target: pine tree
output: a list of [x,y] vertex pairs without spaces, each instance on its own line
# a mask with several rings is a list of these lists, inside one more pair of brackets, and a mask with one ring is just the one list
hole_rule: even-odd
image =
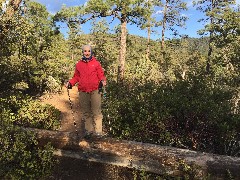
[[217,17],[216,19],[217,14],[220,14],[226,10],[226,8],[228,8],[230,4],[234,4],[234,0],[221,1],[215,0],[207,0],[201,1],[203,0],[196,0],[198,1],[194,1],[194,4],[197,8],[197,10],[204,12],[206,16],[206,19],[202,19],[198,20],[201,21],[208,22],[208,24],[206,25],[204,30],[200,30],[199,33],[200,34],[205,34],[209,33],[209,41],[208,58],[206,66],[206,69],[207,73],[210,73],[211,63],[210,61],[213,50],[214,44],[213,40],[215,36],[215,33],[213,27],[217,24],[219,23]]
[[146,1],[144,0],[127,0],[123,1],[117,0],[119,1],[113,0],[90,0],[87,2],[86,13],[91,14],[92,17],[101,17],[112,16],[114,20],[116,18],[120,21],[121,27],[121,35],[119,56],[118,75],[118,82],[121,83],[123,82],[124,78],[125,63],[126,49],[127,25],[127,23],[131,23],[139,25],[146,21],[145,16],[151,12],[149,10],[145,8]]
[[156,22],[155,18],[153,16],[154,11],[154,7],[157,5],[157,1],[153,0],[147,0],[147,1],[146,5],[145,5],[148,10],[149,8],[150,13],[146,14],[146,23],[145,23],[141,25],[141,29],[147,29],[147,41],[146,56],[149,57],[150,53],[150,45],[151,33],[153,32],[155,32],[151,29],[155,26]]
[[187,10],[187,3],[183,2],[180,0],[164,0],[166,1],[162,1],[159,6],[162,13],[162,18],[160,22],[158,22],[158,25],[161,25],[162,27],[161,49],[164,50],[165,46],[165,34],[166,30],[171,30],[175,36],[176,34],[177,36],[178,32],[175,27],[177,27],[175,26],[181,27],[185,26],[185,23],[187,19],[187,17],[180,14],[184,11]]

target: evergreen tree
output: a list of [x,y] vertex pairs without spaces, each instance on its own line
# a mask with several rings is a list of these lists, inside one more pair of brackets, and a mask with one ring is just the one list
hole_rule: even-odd
[[157,23],[162,26],[162,35],[161,42],[162,42],[161,46],[162,50],[164,50],[165,44],[165,34],[166,30],[171,30],[175,36],[176,34],[177,36],[178,32],[175,27],[177,26],[182,27],[184,26],[187,19],[187,17],[181,14],[183,11],[187,10],[187,3],[184,2],[180,0],[166,0],[164,1],[157,6],[159,6],[162,13],[162,18],[160,22]]
[[227,9],[228,9],[229,5],[234,4],[234,0],[221,1],[213,0],[203,0],[205,1],[197,0],[199,1],[194,1],[194,5],[198,8],[196,9],[199,10],[205,13],[206,17],[205,19],[200,19],[199,21],[209,22],[208,23],[205,27],[207,28],[205,30],[199,31],[199,34],[205,34],[209,33],[209,43],[208,56],[208,60],[206,66],[206,70],[208,74],[210,72],[211,56],[213,51],[214,45],[213,40],[215,36],[215,33],[212,27],[219,23],[218,22],[217,17],[216,19],[217,14],[221,14],[223,12]]
[[113,16],[111,17],[116,18],[120,21],[121,25],[121,35],[119,56],[118,77],[118,82],[122,84],[124,77],[126,49],[127,26],[127,23],[140,24],[145,21],[145,19],[146,15],[151,12],[149,10],[145,8],[146,1],[144,0],[128,0],[124,1],[106,0],[107,1],[99,0],[89,0],[87,3],[86,12],[91,15],[95,17],[100,17]]
[[157,4],[158,1],[152,0],[147,0],[146,7],[146,8],[150,10],[150,12],[151,13],[147,14],[146,19],[146,23],[141,25],[141,29],[147,29],[147,41],[146,56],[149,57],[150,51],[150,45],[151,33],[153,32],[152,27],[154,27],[156,23],[156,21],[154,17],[153,19],[154,8]]

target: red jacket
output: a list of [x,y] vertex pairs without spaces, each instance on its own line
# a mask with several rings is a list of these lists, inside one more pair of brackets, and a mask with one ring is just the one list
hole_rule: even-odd
[[78,84],[78,90],[85,92],[90,92],[98,89],[99,82],[102,80],[106,81],[106,77],[104,76],[104,72],[99,61],[97,61],[95,57],[91,57],[93,58],[89,61],[87,62],[80,60],[77,62],[75,70],[74,75],[69,81],[73,87],[77,82]]

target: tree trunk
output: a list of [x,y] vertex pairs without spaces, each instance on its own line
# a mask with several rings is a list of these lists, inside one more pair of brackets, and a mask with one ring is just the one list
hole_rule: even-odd
[[126,18],[123,14],[122,16],[121,23],[121,36],[120,49],[119,58],[118,75],[118,82],[119,84],[123,83],[124,78],[125,62],[126,48],[126,44],[127,28],[127,23]]
[[[212,52],[212,46],[213,36],[213,32],[214,31],[210,30],[209,43],[208,55],[206,67],[206,72],[209,73],[210,73],[210,67],[211,69],[210,65],[210,61],[212,60],[210,60]],[[213,11],[215,7],[215,3],[214,0],[211,0],[211,11]],[[213,25],[214,21],[213,17],[211,15],[210,20],[210,24]]]
[[159,63],[163,64],[162,63],[162,62],[164,63],[164,67],[163,67],[166,72],[167,68],[167,62],[165,61],[166,57],[165,46],[165,34],[166,26],[167,16],[168,4],[169,0],[166,0],[166,2],[164,8],[163,17],[162,32],[162,36],[161,47],[162,57],[163,61]]
[[203,179],[210,176],[210,179],[227,179],[230,177],[234,179],[240,179],[240,158],[227,156],[217,155],[193,151],[186,149],[182,149],[139,142],[122,140],[104,137],[91,137],[87,139],[84,139],[77,137],[75,132],[65,132],[44,130],[28,128],[22,130],[32,131],[36,133],[40,145],[44,145],[50,141],[57,150],[53,153],[57,156],[69,157],[75,160],[85,160],[115,165],[124,167],[133,168],[162,175],[167,175],[175,177],[186,177],[186,175],[190,175],[190,179]]
[[147,42],[147,49],[146,54],[149,59],[150,49],[150,39],[151,31],[151,27],[150,26],[146,29],[148,29],[148,33]]
[[165,44],[165,32],[166,28],[167,14],[168,4],[168,0],[166,0],[166,3],[164,7],[163,17],[162,32],[162,39],[161,44],[162,50],[164,50]]

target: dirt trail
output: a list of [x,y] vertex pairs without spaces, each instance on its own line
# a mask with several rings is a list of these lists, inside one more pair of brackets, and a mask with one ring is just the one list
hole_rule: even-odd
[[[75,131],[75,127],[73,121],[73,117],[68,95],[66,87],[64,87],[62,88],[62,92],[61,94],[45,95],[40,98],[41,102],[45,104],[50,104],[52,105],[61,111],[61,126],[60,131]],[[80,119],[81,119],[79,111],[79,99],[78,90],[76,86],[73,87],[73,88],[69,90],[70,97],[72,102],[73,106],[74,117],[76,122]],[[81,129],[82,125],[77,125],[79,126],[78,130],[81,134],[83,130],[82,127]]]

